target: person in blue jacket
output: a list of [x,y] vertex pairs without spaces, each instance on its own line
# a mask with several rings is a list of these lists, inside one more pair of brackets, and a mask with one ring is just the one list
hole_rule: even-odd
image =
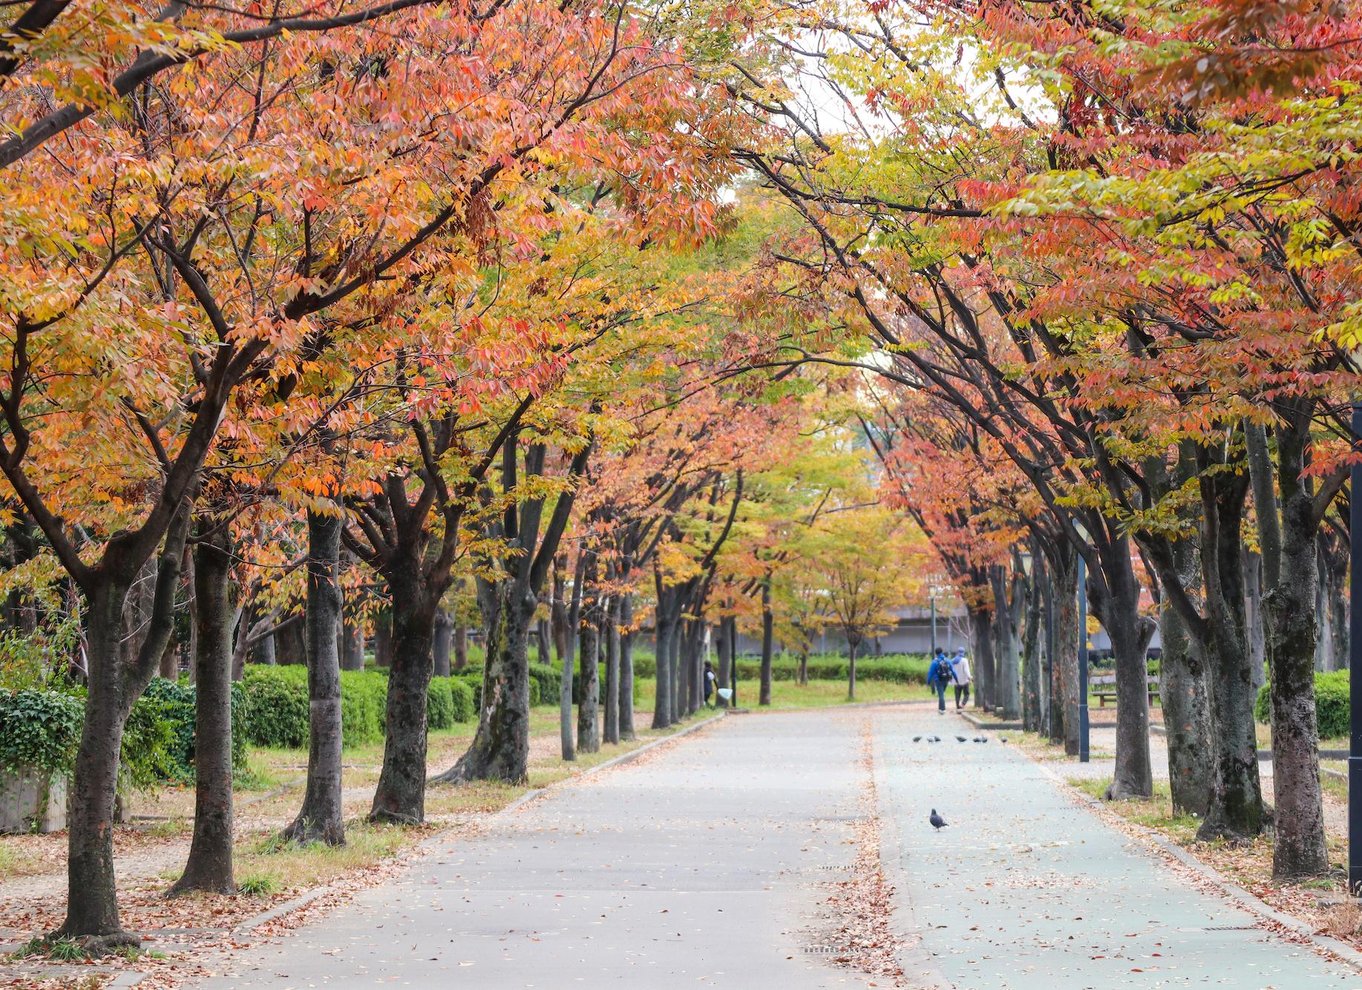
[[951,666],[950,662],[942,650],[938,648],[930,666],[927,683],[929,687],[936,692],[938,699],[938,713],[945,713],[945,694],[947,686],[953,682]]

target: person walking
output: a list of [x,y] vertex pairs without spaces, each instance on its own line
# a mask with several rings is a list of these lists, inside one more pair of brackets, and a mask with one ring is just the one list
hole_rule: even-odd
[[711,661],[706,660],[704,663],[703,680],[704,702],[710,708],[715,708],[715,703],[711,700],[715,692],[717,677],[716,673],[712,665]]
[[938,713],[945,713],[945,691],[952,678],[950,661],[946,657],[943,651],[938,649],[929,669],[928,680],[928,686],[937,693],[938,701]]
[[956,650],[955,655],[950,659],[949,664],[954,685],[955,705],[957,711],[968,705],[970,697],[970,687],[972,676],[969,661],[962,646]]

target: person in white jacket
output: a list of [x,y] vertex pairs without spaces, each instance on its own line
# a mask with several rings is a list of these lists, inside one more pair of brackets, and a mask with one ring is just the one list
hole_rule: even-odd
[[955,705],[957,711],[968,705],[970,696],[971,672],[970,665],[963,647],[957,649],[955,654],[950,661],[954,686]]

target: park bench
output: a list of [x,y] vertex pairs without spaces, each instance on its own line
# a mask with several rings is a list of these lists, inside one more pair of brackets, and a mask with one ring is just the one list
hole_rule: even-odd
[[[1105,707],[1108,700],[1115,701],[1117,697],[1115,687],[1116,678],[1114,674],[1099,674],[1089,678],[1089,691],[1096,696],[1099,702],[1099,707]],[[1158,679],[1153,676],[1146,676],[1149,704],[1153,705],[1160,692]]]

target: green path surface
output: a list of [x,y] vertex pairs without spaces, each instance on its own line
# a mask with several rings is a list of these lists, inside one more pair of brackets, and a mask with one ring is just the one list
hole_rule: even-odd
[[[1107,990],[1214,986],[1250,990],[1362,990],[1362,975],[1255,927],[1256,917],[1216,895],[1200,892],[1157,858],[1077,804],[1041,768],[1005,745],[954,742],[962,723],[919,705],[732,717],[620,768],[608,770],[497,818],[481,837],[440,839],[396,881],[358,894],[350,904],[274,943],[235,956],[205,988],[406,987],[553,988],[597,984],[655,990],[709,986],[746,990],[811,990],[893,984],[836,968],[809,948],[836,942],[827,883],[845,877],[856,852],[852,830],[870,779],[861,758],[868,733],[873,734],[875,778],[883,828],[886,873],[897,889],[892,927],[904,936],[905,986],[978,990]],[[953,825],[936,835],[925,819],[936,806]],[[932,746],[910,737],[934,730],[948,741]]]

